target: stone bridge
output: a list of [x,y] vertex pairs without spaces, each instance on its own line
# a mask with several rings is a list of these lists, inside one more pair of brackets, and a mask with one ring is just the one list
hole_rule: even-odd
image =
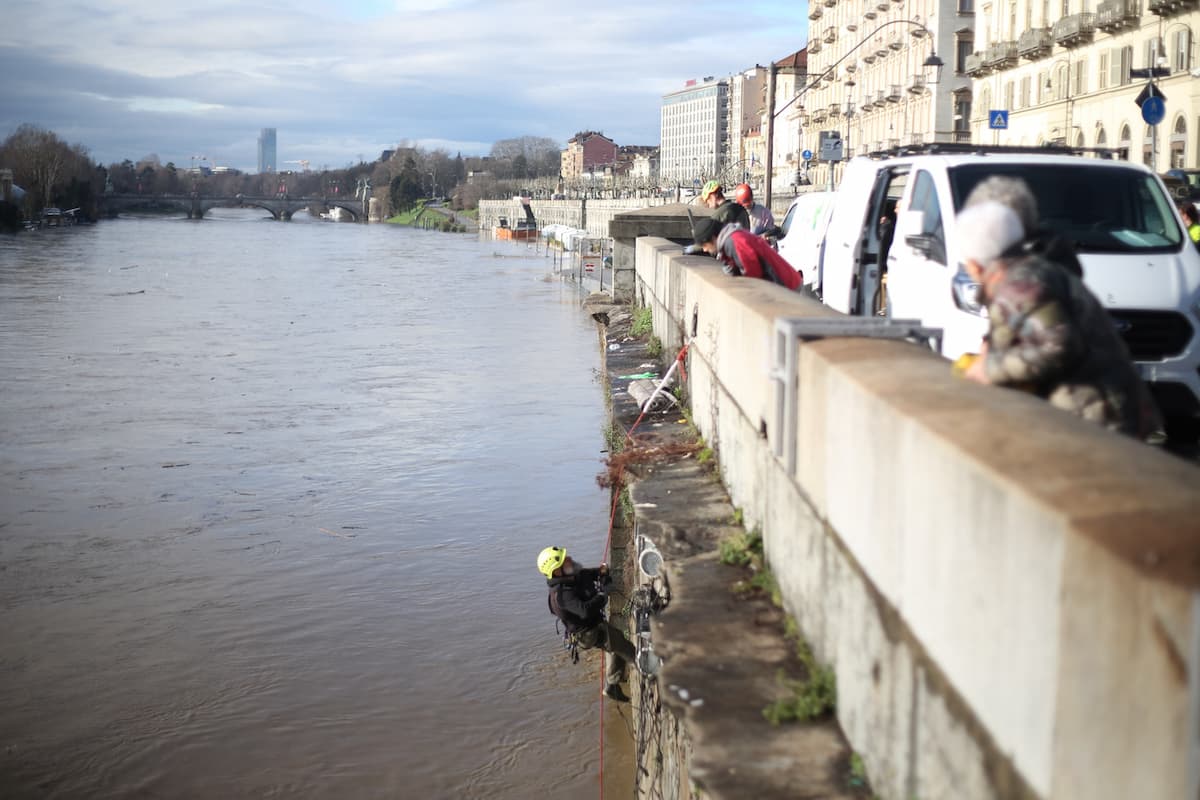
[[228,196],[213,196],[196,193],[174,195],[110,194],[101,197],[101,207],[112,214],[127,210],[173,208],[178,209],[185,213],[189,219],[202,219],[209,210],[215,207],[255,207],[265,209],[277,220],[290,220],[295,213],[314,205],[330,208],[340,208],[351,214],[355,221],[365,221],[366,217],[363,203],[357,199],[330,197],[300,197],[282,196],[262,197],[239,194]]

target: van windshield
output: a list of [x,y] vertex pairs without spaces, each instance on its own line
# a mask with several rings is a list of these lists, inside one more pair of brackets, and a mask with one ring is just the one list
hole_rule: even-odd
[[949,169],[955,209],[959,210],[974,187],[988,176],[1003,175],[1022,179],[1028,184],[1037,200],[1042,229],[1060,235],[1071,241],[1078,252],[1161,252],[1179,250],[1184,235],[1175,217],[1173,206],[1152,176],[1134,169],[1098,167],[1082,159],[1078,165],[1056,164],[1039,165],[994,163],[962,165]]

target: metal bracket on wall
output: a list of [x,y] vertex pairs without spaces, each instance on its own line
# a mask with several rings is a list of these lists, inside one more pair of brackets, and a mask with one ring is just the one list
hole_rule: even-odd
[[769,374],[775,386],[775,409],[773,431],[773,449],[775,457],[784,461],[787,474],[793,475],[796,465],[796,441],[798,409],[798,355],[800,342],[835,337],[909,340],[927,344],[936,352],[940,352],[943,333],[942,329],[922,326],[920,320],[849,316],[845,317],[786,317],[776,319],[772,364]]

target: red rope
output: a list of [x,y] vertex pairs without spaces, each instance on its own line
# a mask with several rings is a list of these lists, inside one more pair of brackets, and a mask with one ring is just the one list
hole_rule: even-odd
[[[601,686],[602,690],[600,698],[600,720],[599,789],[599,799],[604,799],[604,691],[607,687],[606,657],[602,655],[600,663]],[[602,561],[606,561],[609,554],[619,498],[623,487],[623,482],[619,474],[612,486],[613,499],[610,511],[610,517]],[[686,381],[685,362],[688,346],[686,342],[676,357],[681,381]],[[624,443],[628,444],[632,442],[633,433],[649,410],[647,406],[639,415],[627,433]]]

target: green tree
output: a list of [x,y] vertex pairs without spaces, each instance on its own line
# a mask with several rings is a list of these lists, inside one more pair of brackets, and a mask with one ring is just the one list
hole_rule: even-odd
[[393,177],[389,187],[389,195],[393,211],[398,212],[404,212],[413,208],[422,194],[420,175],[414,158],[410,155],[406,157],[400,173]]

